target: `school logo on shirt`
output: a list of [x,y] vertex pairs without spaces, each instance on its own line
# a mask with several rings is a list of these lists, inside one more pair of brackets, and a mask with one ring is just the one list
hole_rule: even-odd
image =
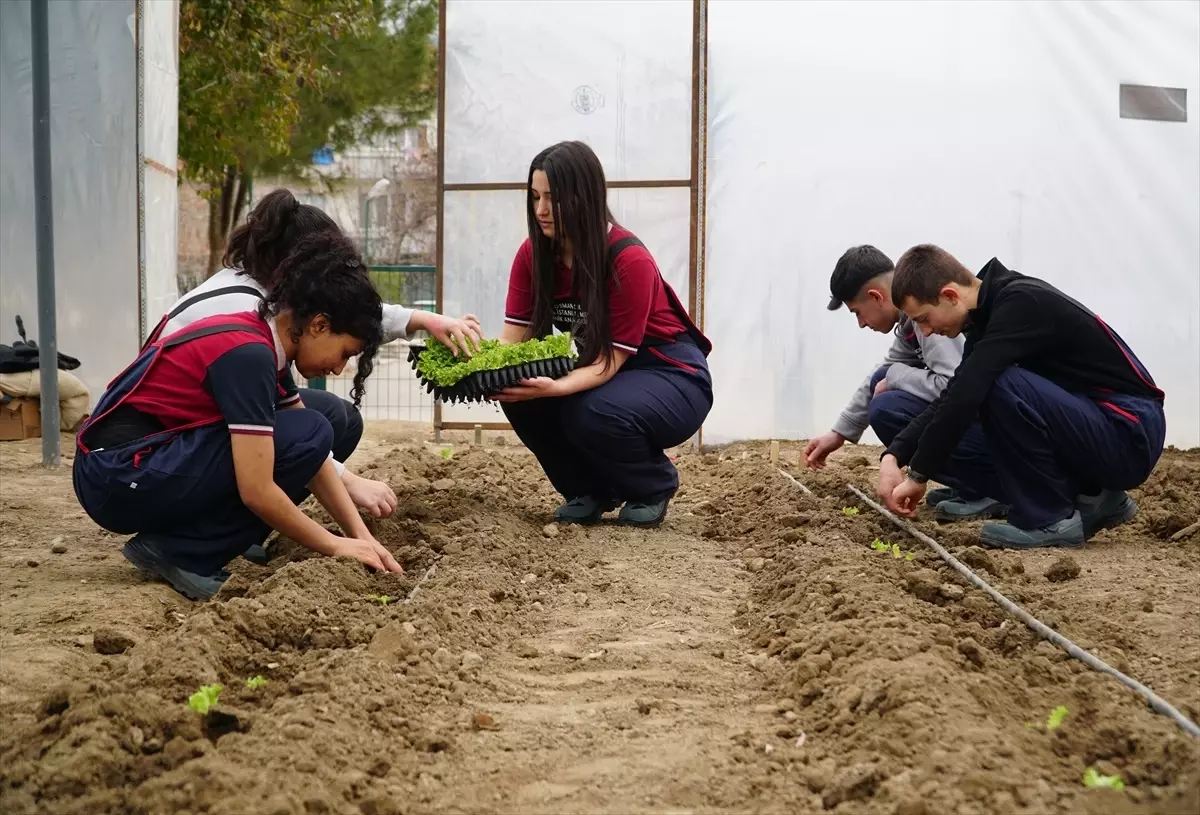
[[577,326],[581,326],[586,322],[587,316],[579,301],[572,299],[555,300],[552,309],[552,321],[560,330],[569,331]]

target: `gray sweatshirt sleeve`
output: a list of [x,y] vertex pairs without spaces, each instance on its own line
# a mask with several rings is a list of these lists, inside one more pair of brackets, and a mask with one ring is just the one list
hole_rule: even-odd
[[911,364],[896,363],[891,365],[886,376],[889,388],[904,391],[931,403],[938,397],[952,378],[962,358],[964,342],[962,336],[951,338],[935,335],[924,337],[918,331],[918,340],[922,353],[924,367],[915,367]]
[[894,337],[893,343],[884,359],[873,368],[854,393],[850,401],[834,424],[832,430],[851,442],[857,443],[868,426],[868,410],[873,394],[870,382],[879,367],[889,366],[889,387],[891,387],[890,372],[898,366],[905,367],[920,363],[915,353],[898,337]]
[[409,333],[407,327],[414,310],[393,304],[383,304],[382,320],[384,335],[384,342],[389,342],[398,339],[407,338]]

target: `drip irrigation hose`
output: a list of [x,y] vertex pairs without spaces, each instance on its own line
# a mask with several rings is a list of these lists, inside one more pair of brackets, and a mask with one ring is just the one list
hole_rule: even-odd
[[413,587],[402,603],[406,604],[410,603],[415,597],[418,590],[427,579],[436,573],[437,566],[440,559],[434,562],[426,571]]
[[999,605],[1037,633],[1063,649],[1095,670],[1112,676],[1142,696],[1154,710],[1174,720],[1186,733],[1200,739],[1200,728],[1170,704],[1144,685],[1101,660],[1038,620],[993,588],[928,535],[924,534],[912,524],[900,518],[867,496],[852,484],[847,487],[863,501],[910,535],[931,547],[943,560],[971,583],[986,593]]

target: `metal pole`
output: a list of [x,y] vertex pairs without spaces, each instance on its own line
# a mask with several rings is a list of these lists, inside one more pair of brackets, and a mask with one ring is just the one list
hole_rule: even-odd
[[31,0],[31,44],[35,212],[41,428],[44,466],[54,467],[60,464],[60,413],[57,371],[56,300],[53,225],[48,26],[48,0]]

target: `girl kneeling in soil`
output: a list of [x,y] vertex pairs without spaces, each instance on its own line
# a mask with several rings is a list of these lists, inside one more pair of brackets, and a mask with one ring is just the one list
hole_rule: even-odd
[[[222,261],[224,267],[178,301],[161,320],[146,342],[175,333],[206,317],[257,310],[260,301],[277,285],[280,275],[279,264],[302,237],[327,230],[341,232],[336,223],[323,210],[299,202],[289,190],[281,188],[268,193],[249,213],[245,223],[233,230]],[[330,422],[334,432],[331,457],[354,503],[376,517],[388,517],[396,507],[396,496],[387,484],[358,476],[343,466],[355,449],[364,431],[361,413],[341,397],[328,391],[294,387],[289,370],[285,385],[288,389],[288,400],[318,411]],[[459,348],[469,355],[478,348],[481,331],[477,317],[469,314],[460,320],[392,304],[382,305],[383,342],[409,337],[421,329],[427,331],[457,354]],[[262,547],[254,547],[245,554],[256,562],[265,563],[268,555]]]
[[616,223],[608,208],[604,170],[592,150],[580,142],[562,142],[538,154],[530,165],[527,198],[528,238],[519,249],[511,269],[502,342],[513,343],[550,334],[553,328],[574,333],[580,346],[577,367],[563,379],[534,378],[495,394],[515,432],[538,459],[555,489],[567,500],[554,515],[561,522],[594,523],[606,512],[623,505],[618,520],[629,525],[652,526],[661,523],[678,485],[678,472],[663,450],[687,441],[699,428],[713,404],[712,383],[706,360],[712,344],[695,326],[648,251],[633,234]]
[[[183,330],[152,341],[110,385],[78,436],[73,476],[76,495],[88,515],[102,527],[120,534],[136,533],[122,552],[137,568],[165,580],[190,599],[211,598],[228,576],[224,565],[275,530],[322,554],[351,556],[376,569],[403,571],[388,551],[370,535],[329,458],[334,433],[328,420],[314,409],[280,409],[285,375],[293,361],[305,377],[337,375],[352,356],[360,355],[351,395],[357,407],[381,337],[381,301],[351,241],[337,231],[302,238],[279,266],[278,283],[255,312],[218,315],[196,321]],[[327,531],[296,507],[312,492],[349,537],[339,537]]]

